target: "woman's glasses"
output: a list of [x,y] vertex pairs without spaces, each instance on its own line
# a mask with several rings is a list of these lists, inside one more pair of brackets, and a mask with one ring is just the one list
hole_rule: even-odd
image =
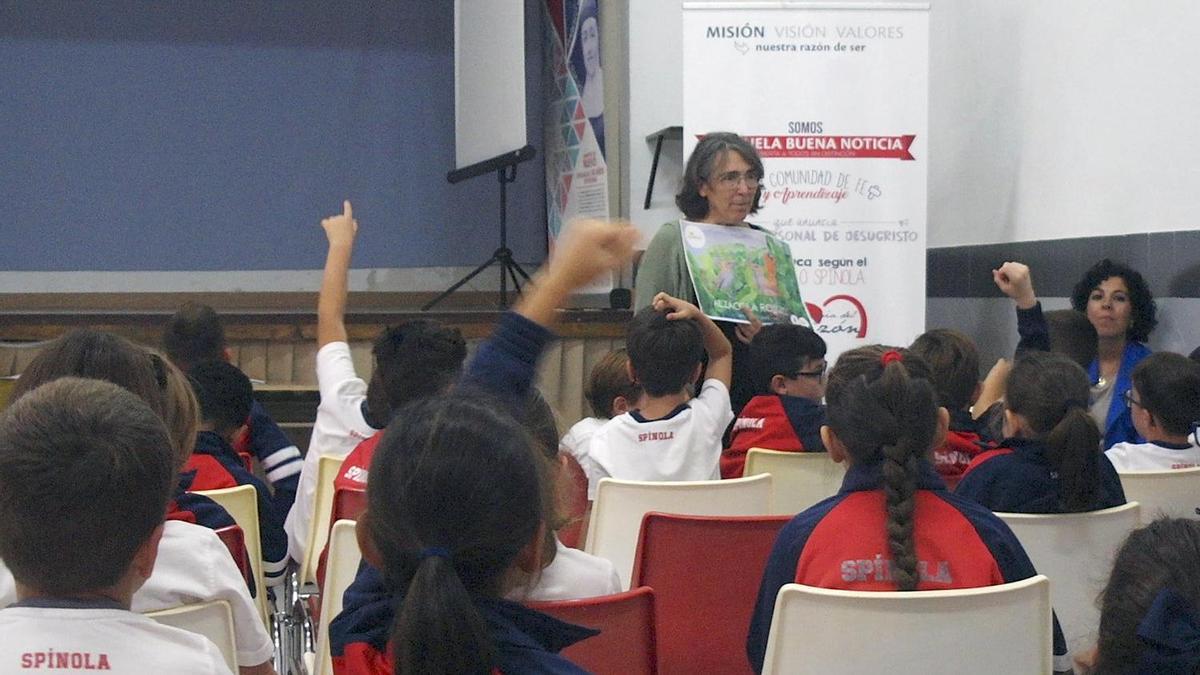
[[739,184],[744,182],[749,189],[757,189],[761,182],[761,178],[753,173],[727,172],[716,176],[715,181],[718,186],[724,189],[732,190],[737,188]]

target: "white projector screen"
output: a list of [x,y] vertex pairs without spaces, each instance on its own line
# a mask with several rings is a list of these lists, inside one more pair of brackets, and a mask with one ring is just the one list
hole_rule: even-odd
[[461,169],[524,147],[527,143],[525,85],[524,0],[455,0],[455,100],[456,168]]

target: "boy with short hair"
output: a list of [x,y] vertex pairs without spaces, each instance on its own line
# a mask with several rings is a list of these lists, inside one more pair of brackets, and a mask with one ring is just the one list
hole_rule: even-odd
[[17,400],[0,418],[0,556],[16,578],[18,602],[0,612],[0,670],[107,670],[122,672],[230,673],[219,651],[203,636],[163,625],[129,610],[133,593],[151,576],[164,526],[164,513],[176,476],[170,438],[160,418],[136,395],[112,383],[65,377],[42,386]]
[[201,420],[194,450],[185,467],[184,472],[196,472],[189,489],[196,491],[212,490],[247,485],[253,486],[257,492],[259,524],[264,576],[269,587],[281,584],[287,561],[287,540],[283,528],[283,516],[272,501],[269,487],[246,468],[232,444],[233,440],[243,433],[253,402],[253,386],[242,371],[226,361],[210,360],[195,364],[187,373],[200,406]]
[[825,409],[821,402],[824,395],[826,367],[826,342],[810,328],[796,325],[777,324],[764,327],[754,338],[750,346],[753,380],[756,394],[739,413],[731,431],[729,445],[721,455],[721,478],[742,478],[747,452],[754,447],[789,452],[825,452],[819,429],[825,422]]
[[[627,346],[631,379],[642,386],[644,393],[638,409],[616,416],[594,433],[584,465],[589,480],[588,497],[594,501],[597,484],[602,476],[628,480],[669,481],[718,479],[722,434],[733,419],[729,391],[732,363],[732,347],[717,325],[694,305],[660,292],[649,307],[637,312],[628,327]],[[696,398],[690,398],[690,388],[701,375],[705,351],[709,359],[705,379]]]
[[909,348],[927,363],[931,372],[931,382],[938,396],[938,403],[948,411],[950,416],[949,430],[943,443],[933,451],[934,467],[949,489],[954,488],[975,456],[996,447],[996,441],[986,429],[985,424],[972,418],[970,410],[980,393],[978,350],[970,338],[958,331],[947,329],[933,329],[919,336]]
[[1126,397],[1136,431],[1146,440],[1142,443],[1120,442],[1108,449],[1105,454],[1118,471],[1162,471],[1200,466],[1200,364],[1183,355],[1167,352],[1156,352],[1142,360],[1133,370],[1131,376],[1132,385]]
[[[236,452],[252,454],[257,458],[267,479],[274,489],[273,501],[278,512],[286,514],[295,500],[302,460],[299,450],[257,400],[252,400],[245,432],[231,442]],[[197,363],[213,360],[230,362],[230,352],[219,316],[211,306],[197,303],[186,303],[173,315],[163,334],[164,349],[172,362],[186,373]]]
[[642,388],[631,379],[626,348],[617,348],[605,355],[593,367],[584,393],[595,416],[584,418],[575,423],[561,439],[560,446],[578,462],[583,462],[591,438],[598,429],[615,416],[636,408],[642,395]]

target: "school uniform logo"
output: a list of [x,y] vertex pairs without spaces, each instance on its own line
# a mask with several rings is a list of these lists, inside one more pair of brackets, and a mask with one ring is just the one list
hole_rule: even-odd
[[672,440],[675,436],[674,431],[664,431],[660,432],[645,432],[637,434],[637,442],[665,441]]
[[[893,579],[894,562],[880,554],[876,554],[873,559],[850,559],[841,561],[840,568],[842,581],[849,583],[872,580],[877,581],[889,581]],[[929,583],[952,584],[953,578],[948,561],[934,561],[918,560],[917,569],[920,581]]]
[[52,670],[68,669],[76,671],[83,670],[111,670],[108,653],[78,652],[59,652],[52,650],[36,652],[29,652],[21,654],[21,668],[27,670]]

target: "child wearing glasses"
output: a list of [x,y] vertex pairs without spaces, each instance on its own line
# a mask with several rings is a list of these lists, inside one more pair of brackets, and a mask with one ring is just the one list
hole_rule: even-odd
[[1200,364],[1176,353],[1160,352],[1148,356],[1135,367],[1131,375],[1132,387],[1124,395],[1136,431],[1147,441],[1143,443],[1121,442],[1106,450],[1106,455],[1118,471],[1152,471],[1178,469],[1200,466],[1200,436],[1197,432],[1200,421]]
[[930,381],[936,391],[939,405],[947,409],[950,415],[949,428],[944,441],[933,450],[932,458],[935,469],[949,489],[953,489],[974,457],[997,446],[995,440],[983,422],[972,418],[970,410],[978,398],[981,390],[979,378],[979,358],[976,346],[967,336],[957,331],[946,329],[933,329],[919,336],[909,348],[927,363],[930,369]]
[[825,410],[822,400],[825,394],[826,344],[820,336],[807,327],[776,323],[765,327],[753,338],[750,349],[755,394],[738,414],[730,434],[728,447],[722,453],[720,464],[722,478],[738,478],[742,476],[747,452],[754,447],[793,452],[825,452],[819,430],[825,422]]

